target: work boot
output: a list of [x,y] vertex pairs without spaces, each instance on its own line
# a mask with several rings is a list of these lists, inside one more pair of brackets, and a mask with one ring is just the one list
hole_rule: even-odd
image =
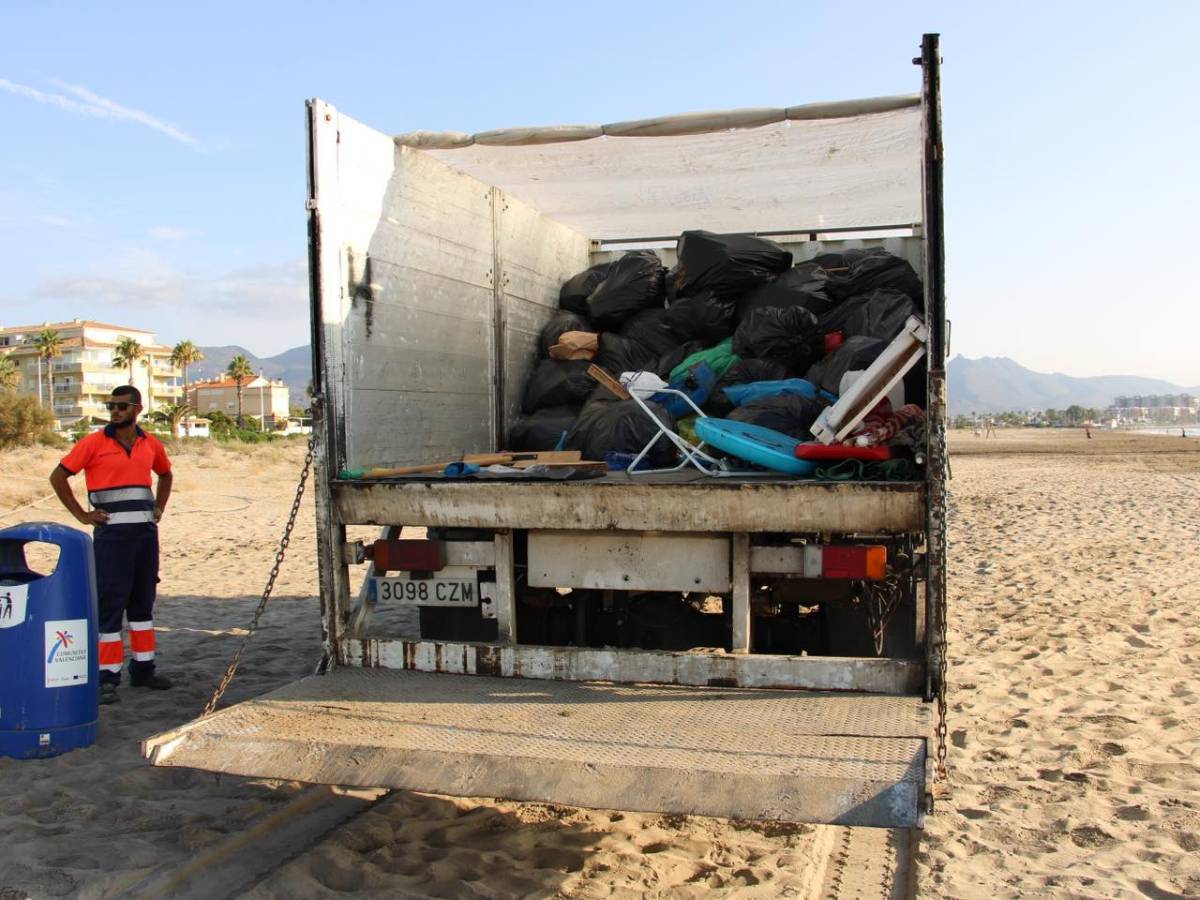
[[131,675],[131,685],[134,687],[146,688],[156,690],[169,690],[172,686],[171,680],[165,676],[160,675],[153,672],[147,675],[139,676]]
[[99,705],[107,705],[119,702],[120,698],[116,684],[104,682],[99,685]]

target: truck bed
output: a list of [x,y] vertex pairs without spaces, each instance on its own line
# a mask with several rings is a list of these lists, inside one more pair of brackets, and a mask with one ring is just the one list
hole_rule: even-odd
[[620,472],[583,482],[420,479],[388,480],[340,480],[332,484],[332,498],[340,521],[347,524],[417,524],[434,527],[473,527],[539,529],[606,529],[635,531],[905,533],[924,529],[925,484],[917,482],[816,482],[783,477],[712,478],[687,472],[635,477]]

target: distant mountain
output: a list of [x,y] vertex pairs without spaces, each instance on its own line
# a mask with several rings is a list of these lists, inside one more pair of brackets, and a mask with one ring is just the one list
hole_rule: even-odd
[[957,355],[949,363],[947,369],[947,385],[951,415],[1022,410],[1062,409],[1073,404],[1104,409],[1119,395],[1200,393],[1200,388],[1179,386],[1162,380],[1124,375],[1076,377],[1058,373],[1040,373],[1027,369],[1011,359],[1002,357],[985,357],[974,360]]
[[[1200,387],[1184,387],[1161,380],[1134,376],[1108,376],[1076,377],[1063,374],[1035,372],[1006,357],[985,357],[974,360],[957,355],[948,364],[948,390],[951,415],[1021,410],[1062,409],[1073,404],[1104,409],[1119,395],[1200,393]],[[239,345],[201,347],[206,359],[190,369],[191,379],[215,377],[221,374],[235,355],[242,354],[249,360],[253,369],[289,385],[293,402],[302,403],[311,377],[311,352],[308,345],[294,348],[272,357],[260,358]]]
[[189,372],[189,380],[197,380],[216,377],[223,373],[232,359],[239,354],[245,356],[255,371],[260,371],[268,378],[281,380],[288,384],[292,403],[296,405],[303,405],[306,389],[311,380],[311,352],[308,345],[290,349],[272,357],[260,358],[237,344],[227,346],[199,347],[206,357],[203,361],[192,366]]

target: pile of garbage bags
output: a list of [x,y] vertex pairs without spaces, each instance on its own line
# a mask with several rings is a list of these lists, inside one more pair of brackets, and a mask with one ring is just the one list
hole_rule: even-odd
[[[593,362],[614,377],[631,372],[647,372],[694,398],[705,414],[768,428],[806,442],[813,422],[859,372],[866,369],[902,330],[908,318],[923,313],[923,285],[909,262],[879,247],[824,254],[794,265],[791,252],[761,237],[686,231],[678,238],[676,265],[669,270],[653,250],[634,250],[578,273],[561,286],[558,310],[540,334],[540,357],[524,390],[522,415],[510,428],[509,448],[516,451],[576,449],[588,460],[639,453],[659,428],[635,402],[618,400],[586,373]],[[650,402],[650,411],[666,428],[689,435],[692,410],[680,402]],[[924,366],[917,366],[905,377],[903,399],[924,405]],[[668,441],[660,440],[647,460],[650,465],[670,465],[676,452]]]

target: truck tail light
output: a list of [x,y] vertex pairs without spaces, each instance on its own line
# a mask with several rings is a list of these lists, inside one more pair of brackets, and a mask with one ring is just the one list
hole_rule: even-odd
[[834,546],[822,547],[822,570],[821,577],[829,579],[874,580],[881,580],[886,577],[887,559],[886,547],[881,545],[862,545]]
[[409,571],[432,572],[440,571],[446,566],[446,552],[445,543],[440,540],[412,539],[381,539],[374,542],[367,555],[372,559],[377,573],[381,574],[391,571]]

